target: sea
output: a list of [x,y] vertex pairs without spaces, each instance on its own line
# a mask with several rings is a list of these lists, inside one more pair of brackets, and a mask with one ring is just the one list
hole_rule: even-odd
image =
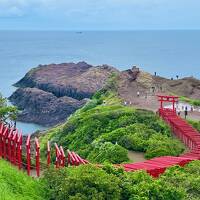
[[[42,64],[85,61],[93,65],[99,65],[106,64],[114,66],[120,70],[124,70],[136,65],[145,71],[152,73],[156,72],[158,75],[170,78],[175,78],[177,74],[179,77],[192,76],[200,79],[200,30],[154,30],[150,31],[145,30],[141,31],[84,31],[80,32],[72,31],[0,31],[0,92],[3,96],[8,97],[17,89],[12,85],[20,79],[32,68]],[[42,130],[48,128],[36,124],[17,122],[17,127],[22,130],[24,134],[32,133],[37,130]]]

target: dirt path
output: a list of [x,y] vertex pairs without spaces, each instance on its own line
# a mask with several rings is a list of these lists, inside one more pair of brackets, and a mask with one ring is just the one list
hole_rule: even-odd
[[128,151],[128,157],[131,161],[136,162],[143,162],[147,160],[144,158],[144,153],[142,152]]

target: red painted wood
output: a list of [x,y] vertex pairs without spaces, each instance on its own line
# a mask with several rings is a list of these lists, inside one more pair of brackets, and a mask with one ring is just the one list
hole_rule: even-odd
[[47,145],[47,165],[49,168],[51,161],[50,148],[50,142],[48,140]]
[[31,159],[30,144],[30,136],[31,138],[30,133],[27,138],[26,145],[26,152],[27,166],[27,173],[29,177],[30,175],[31,163]]
[[35,145],[36,153],[35,151],[36,155],[35,153],[36,165],[36,173],[39,178],[40,174],[40,147],[39,143],[38,138],[35,137]]

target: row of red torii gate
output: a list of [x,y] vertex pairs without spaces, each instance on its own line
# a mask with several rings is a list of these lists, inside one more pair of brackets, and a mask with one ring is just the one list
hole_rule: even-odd
[[[66,157],[65,152],[62,146],[59,146],[55,143],[53,148],[55,153],[55,158],[53,163],[51,157],[52,153],[51,150],[52,146],[49,141],[47,142],[46,155],[46,163],[42,163],[40,157],[40,146],[38,138],[31,139],[30,135],[23,137],[22,132],[20,132],[16,129],[10,128],[3,123],[0,123],[0,157],[1,157],[9,161],[14,165],[18,167],[19,170],[26,170],[28,175],[30,176],[32,171],[36,171],[36,174],[39,178],[41,171],[47,168],[52,164],[57,168],[68,166],[77,166],[83,164],[88,164],[89,162],[81,157],[73,151],[67,150],[67,155]],[[184,120],[177,116],[176,112],[175,105],[178,101],[178,97],[172,96],[168,96],[158,95],[158,100],[160,103],[160,107],[158,111],[159,115],[165,122],[169,124],[173,133],[190,149],[190,152],[184,154],[177,157],[169,156],[165,156],[151,159],[144,162],[134,163],[128,164],[114,165],[117,167],[123,167],[127,171],[144,170],[153,176],[157,177],[165,171],[169,167],[174,165],[178,165],[183,166],[189,162],[200,159],[200,136],[199,132],[192,127]],[[164,103],[172,103],[172,109],[168,109],[164,108]]]

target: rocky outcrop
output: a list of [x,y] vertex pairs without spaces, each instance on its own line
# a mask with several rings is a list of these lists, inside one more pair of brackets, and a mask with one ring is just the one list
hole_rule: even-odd
[[18,117],[19,120],[27,122],[34,122],[43,125],[49,126],[57,124],[66,120],[67,117],[74,112],[79,108],[86,103],[86,99],[81,100],[81,101],[68,97],[65,96],[60,98],[57,97],[51,93],[35,88],[21,88],[15,91],[10,98],[11,101],[14,102],[14,105],[17,105],[21,111]]
[[91,66],[84,62],[80,62],[76,64],[74,63],[53,64],[47,65],[41,65],[33,69],[26,74],[25,77],[15,84],[15,86],[20,87],[35,87],[39,89],[53,93],[55,96],[59,97],[68,96],[80,100],[84,98],[89,98],[98,90],[104,85],[107,78],[114,72],[119,72],[114,68],[106,65],[95,67]]
[[41,65],[29,71],[20,81],[15,84],[16,87],[19,87],[12,95],[9,99],[14,105],[18,106],[21,111],[18,117],[19,121],[32,122],[48,126],[55,125],[65,120],[71,114],[86,103],[86,99],[91,97],[95,92],[103,87],[109,77],[114,73],[119,73],[119,71],[112,67],[105,65],[95,67],[83,62],[76,63],[78,64],[72,63],[55,64],[45,65]]

